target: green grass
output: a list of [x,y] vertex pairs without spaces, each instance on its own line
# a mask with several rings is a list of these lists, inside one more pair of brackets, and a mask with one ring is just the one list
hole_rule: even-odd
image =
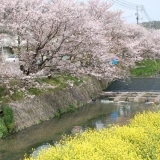
[[16,91],[10,96],[11,100],[15,101],[22,100],[25,96],[24,92],[20,92]]
[[29,94],[34,95],[41,95],[39,94],[43,93],[43,91],[37,88],[29,88],[28,90]]
[[0,100],[2,103],[6,103],[9,102],[10,99],[8,90],[5,84],[1,84],[0,89]]
[[54,115],[54,117],[59,118],[61,118],[62,114],[65,112],[61,110],[63,109],[60,108],[58,109],[57,110]]
[[58,78],[56,77],[52,77],[50,78],[40,78],[42,79],[38,78],[37,77],[36,81],[41,84],[45,83],[55,86],[59,84],[60,82]]
[[2,105],[3,116],[0,117],[0,138],[5,137],[6,135],[14,130],[14,119],[13,110],[7,105]]
[[[67,87],[68,86],[68,82],[72,83],[75,85],[80,85],[83,81],[80,79],[70,74],[66,73],[61,73],[57,74],[48,78],[36,78],[34,81],[39,83],[40,85],[47,84],[48,84],[53,87],[49,88],[43,89],[36,88],[36,86],[30,87],[32,88],[27,89],[28,94],[31,95],[35,95],[37,96],[46,93],[53,92],[59,90],[60,90]],[[3,105],[3,103],[8,103],[12,101],[18,101],[24,99],[26,96],[25,92],[21,91],[18,90],[23,87],[22,84],[21,80],[17,79],[12,79],[11,81],[10,79],[8,86],[9,84],[10,89],[7,88],[6,84],[1,84],[0,87],[0,101]],[[13,93],[14,94],[10,94],[9,90],[11,90]]]
[[[20,100],[24,98],[24,94],[23,92],[19,92],[18,89],[15,88],[19,88],[23,87],[21,85],[21,81],[19,80],[10,80],[8,86],[9,84],[10,89],[8,89],[7,85],[2,83],[0,86],[0,101],[3,103],[7,103],[13,100],[13,101]],[[9,90],[10,90],[14,93],[12,94],[10,94]]]
[[148,59],[138,62],[136,62],[136,67],[133,69],[131,69],[131,74],[135,76],[154,76],[160,73],[160,60],[157,60]]
[[83,82],[82,80],[76,77],[71,75],[72,74],[67,74],[69,75],[64,76],[64,79],[67,81],[71,81],[76,85],[78,86],[79,85]]
[[70,74],[62,73],[60,73],[56,75],[49,78],[37,78],[36,81],[37,82],[40,84],[46,83],[51,85],[52,86],[53,86],[57,89],[55,90],[59,89],[62,89],[67,87],[67,84],[69,81],[73,83],[73,84],[78,86],[79,85],[83,82],[82,80]]
[[36,81],[41,84],[46,83],[54,86],[66,83],[68,81],[74,81],[72,82],[76,85],[78,85],[83,82],[82,80],[70,74],[62,73],[58,74],[54,76],[52,76],[49,78],[40,78],[42,79],[38,78],[37,77]]
[[2,103],[8,103],[10,101],[10,97],[8,96],[2,96],[4,97],[0,97],[1,104]]
[[0,138],[5,137],[8,133],[8,131],[3,119],[1,117],[0,120]]
[[2,105],[3,112],[4,114],[3,119],[6,126],[9,132],[11,132],[14,128],[14,119],[13,110],[7,105]]
[[54,117],[58,118],[62,118],[60,117],[65,113],[72,112],[76,111],[78,107],[74,105],[70,104],[67,108],[67,110],[66,111],[62,110],[64,109],[58,108],[54,115]]
[[74,105],[69,105],[68,109],[67,107],[67,112],[74,112],[78,107]]
[[3,97],[1,96],[7,95],[6,85],[2,85],[1,87],[0,85],[0,97]]

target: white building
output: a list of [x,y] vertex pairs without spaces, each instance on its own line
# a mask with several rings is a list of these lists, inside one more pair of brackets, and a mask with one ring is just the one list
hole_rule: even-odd
[[14,54],[13,47],[17,46],[16,37],[5,33],[1,33],[0,36],[0,53],[4,59],[8,57],[9,55]]

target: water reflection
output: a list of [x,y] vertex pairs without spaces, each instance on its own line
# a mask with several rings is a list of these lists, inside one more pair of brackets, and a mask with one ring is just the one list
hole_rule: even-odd
[[101,120],[97,120],[95,123],[96,129],[99,130],[103,129],[105,127],[105,123],[104,125]]
[[38,157],[39,152],[42,152],[40,151],[45,150],[51,147],[52,146],[48,143],[47,143],[45,144],[44,144],[36,148],[35,152],[34,150],[31,156],[33,157],[31,158],[35,158],[34,159]]
[[125,125],[123,124],[129,123],[129,121],[137,112],[141,112],[143,110],[154,110],[153,105],[138,104],[130,103],[103,103],[104,101],[97,102],[87,105],[83,107],[72,113],[69,113],[62,116],[61,119],[53,119],[49,121],[43,123],[39,125],[33,126],[27,129],[15,134],[10,136],[5,139],[0,139],[0,159],[5,160],[19,160],[23,158],[24,153],[32,153],[32,148],[36,148],[40,149],[42,147],[38,147],[48,143],[54,145],[60,140],[62,135],[67,134],[72,134],[81,133],[88,128],[95,128],[99,130],[105,127],[109,127],[112,124]]
[[74,126],[71,131],[72,135],[74,135],[78,133],[80,133],[80,134],[85,131],[82,127],[83,126]]

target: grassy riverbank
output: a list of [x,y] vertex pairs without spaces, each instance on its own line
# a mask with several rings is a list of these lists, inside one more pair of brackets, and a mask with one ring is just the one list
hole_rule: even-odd
[[131,69],[131,74],[134,76],[138,76],[136,77],[141,76],[159,76],[160,74],[160,60],[146,59],[145,60],[138,62],[136,62],[136,64],[135,68]]
[[27,97],[31,97],[37,95],[35,96],[42,94],[65,88],[70,85],[78,85],[82,83],[83,82],[81,79],[70,74],[63,73],[59,73],[49,77],[33,78],[26,77],[23,81],[23,79],[10,79],[6,82],[4,83],[0,83],[0,104],[7,103],[14,101],[18,101],[23,99]]
[[[89,130],[80,135],[76,135],[75,137],[68,137],[61,141],[56,146],[52,146],[46,150],[41,151],[39,155],[36,160],[69,160],[73,159],[78,160],[90,159],[95,160],[152,160],[156,160],[160,159],[160,145],[159,141],[160,137],[160,112],[151,112],[145,113],[141,114],[137,114],[130,124],[126,126],[121,127],[117,126],[112,126],[111,128],[98,131],[94,130]],[[33,160],[33,158],[25,158],[25,160]]]
[[[82,79],[74,76],[74,75],[64,73],[60,73],[52,76],[46,77],[27,77],[20,79],[6,79],[0,83],[0,138],[2,138],[6,136],[14,130],[14,118],[16,119],[19,114],[16,113],[21,111],[18,111],[21,110],[26,113],[27,111],[21,107],[18,109],[18,104],[15,102],[27,99],[32,99],[36,96],[39,96],[56,92],[65,88],[72,86],[77,86],[83,83]],[[52,116],[48,117],[51,118],[55,116],[59,117],[64,111],[60,108],[58,108]],[[70,111],[71,111],[75,110],[77,106],[70,104],[69,104],[67,109],[65,110]],[[10,106],[10,103],[16,103],[16,106]],[[36,124],[42,122],[42,119],[39,119],[36,123]],[[83,80],[87,80],[84,77]],[[15,123],[17,124],[18,122],[17,123],[15,119]],[[22,118],[19,121],[20,121],[24,118]]]

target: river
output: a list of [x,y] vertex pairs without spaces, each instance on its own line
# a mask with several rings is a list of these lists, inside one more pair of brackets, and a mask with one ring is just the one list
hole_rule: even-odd
[[131,78],[125,81],[121,81],[117,80],[112,83],[109,87],[107,87],[106,91],[121,92],[126,92],[124,91],[129,92],[160,92],[160,77],[149,77],[143,78],[143,77],[141,78]]
[[36,148],[49,143],[49,144],[53,145],[61,139],[62,135],[67,134],[74,134],[75,128],[79,126],[79,129],[83,131],[89,128],[94,128],[101,129],[105,127],[109,127],[112,123],[122,125],[129,123],[130,119],[134,117],[137,112],[141,112],[144,110],[150,110],[157,109],[157,105],[152,105],[133,103],[113,103],[107,102],[109,101],[105,99],[101,99],[97,101],[86,105],[80,108],[73,112],[67,113],[63,115],[59,118],[54,118],[51,120],[43,122],[42,123],[23,130],[17,133],[13,134],[9,136],[4,139],[0,139],[0,160],[22,160],[25,153],[29,154],[32,153],[32,148]]

